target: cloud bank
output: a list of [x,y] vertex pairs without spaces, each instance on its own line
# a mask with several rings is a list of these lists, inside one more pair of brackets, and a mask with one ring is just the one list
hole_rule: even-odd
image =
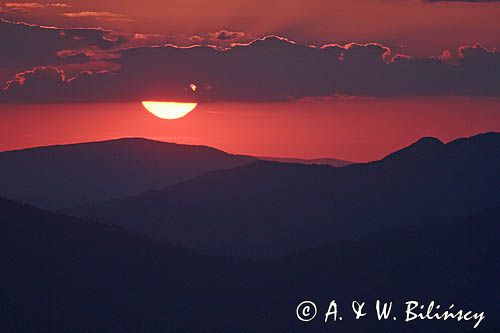
[[[106,63],[114,64],[113,70],[103,66],[90,71],[85,69],[77,75],[67,76],[62,66],[39,66],[20,72],[5,85],[0,95],[0,102],[51,102],[173,100],[221,101],[278,101],[311,97],[322,97],[340,94],[367,96],[469,95],[474,96],[500,96],[500,55],[498,51],[486,49],[480,45],[463,47],[458,50],[459,59],[451,59],[450,52],[446,51],[439,57],[417,58],[397,54],[388,47],[377,43],[313,46],[300,45],[283,37],[271,36],[247,43],[235,43],[224,49],[206,45],[201,46],[181,47],[173,45],[107,50]],[[101,50],[115,46],[117,42],[107,39],[104,31],[98,30],[80,31],[50,30],[60,38],[62,33],[70,37],[61,40],[44,31],[42,35],[50,47],[28,43],[32,49],[41,48],[47,57],[57,57],[68,62],[85,61],[90,56],[73,45],[66,44],[86,39],[86,46],[92,45]],[[16,54],[31,54],[25,51],[25,44],[11,49],[7,62],[17,62]],[[207,35],[213,38],[232,38],[236,40],[242,34],[225,31]],[[198,88],[194,93],[189,87],[193,82]],[[22,25],[21,29],[33,29]]]
[[12,67],[33,66],[33,64],[41,64],[59,62],[58,52],[62,50],[85,50],[89,49],[100,50],[104,50],[114,48],[124,41],[117,39],[113,39],[110,31],[96,28],[84,28],[68,29],[52,27],[44,27],[22,23],[10,22],[0,19],[0,39],[1,43],[0,62],[3,66]]

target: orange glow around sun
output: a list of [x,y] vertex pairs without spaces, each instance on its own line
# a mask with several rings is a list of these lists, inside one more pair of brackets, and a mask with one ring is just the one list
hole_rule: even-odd
[[162,119],[166,119],[170,120],[182,118],[195,109],[198,103],[191,103],[169,102],[146,101],[142,101],[142,105],[151,113],[157,117]]

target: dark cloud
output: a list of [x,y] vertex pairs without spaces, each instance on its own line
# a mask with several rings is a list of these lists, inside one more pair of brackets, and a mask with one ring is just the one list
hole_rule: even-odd
[[[40,26],[17,22],[11,22],[0,19],[0,62],[1,66],[0,75],[0,88],[17,73],[28,71],[36,67],[52,66],[64,69],[67,75],[76,75],[80,70],[108,69],[117,68],[117,64],[112,63],[104,64],[105,60],[113,56],[110,51],[122,45],[126,42],[125,38],[112,32],[101,29],[85,28],[68,29]],[[38,3],[18,3],[23,8],[38,8]],[[53,2],[51,6],[62,5]]]
[[229,47],[233,43],[239,43],[252,40],[252,37],[246,33],[241,31],[231,31],[226,29],[222,29],[222,30],[214,32],[210,32],[206,34],[195,35],[190,37],[190,41],[196,44],[201,45],[215,45],[223,47]]
[[[114,52],[115,59],[110,60],[121,69],[113,72],[106,70],[82,73],[75,78],[67,79],[64,74],[53,68],[46,68],[23,74],[5,89],[0,99],[7,101],[113,101],[156,99],[174,99],[267,101],[329,96],[336,94],[382,96],[419,95],[449,95],[500,96],[500,54],[495,50],[489,50],[479,45],[459,48],[459,60],[451,61],[448,51],[435,58],[416,58],[394,54],[390,48],[377,43],[340,45],[334,44],[317,47],[300,45],[284,38],[271,36],[245,44],[234,44],[232,48],[224,49],[207,46],[180,47],[172,45],[161,47],[139,47]],[[199,88],[194,92],[187,87],[194,82]],[[67,56],[79,56],[69,52]]]
[[209,35],[212,39],[224,41],[229,40],[233,41],[234,40],[239,40],[245,37],[245,33],[243,32],[231,31],[225,30],[221,30],[213,33],[209,33]]
[[15,75],[14,79],[9,81],[4,88],[4,90],[8,90],[13,93],[17,92],[21,86],[24,91],[29,91],[29,94],[37,99],[41,96],[36,96],[38,91],[43,93],[42,89],[38,89],[39,86],[47,85],[51,87],[51,89],[58,90],[57,86],[62,86],[61,84],[66,80],[64,72],[56,67],[49,66],[34,67],[32,70],[21,72]]
[[0,39],[1,43],[0,62],[3,66],[10,67],[19,67],[43,65],[57,63],[59,59],[58,52],[65,50],[86,50],[84,49],[105,50],[118,46],[123,41],[116,38],[112,38],[111,32],[100,29],[83,28],[77,29],[65,29],[50,27],[44,27],[22,23],[10,22],[0,19]]

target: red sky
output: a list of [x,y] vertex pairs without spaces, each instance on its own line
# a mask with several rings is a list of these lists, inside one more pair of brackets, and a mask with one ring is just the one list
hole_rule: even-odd
[[201,104],[185,118],[173,121],[162,120],[151,115],[138,103],[3,105],[0,127],[0,151],[36,146],[102,140],[124,137],[145,137],[165,141],[190,144],[209,145],[229,152],[254,155],[308,158],[331,157],[360,162],[378,159],[425,136],[433,136],[445,141],[489,131],[500,131],[500,100],[496,98],[481,99],[440,97],[428,98],[341,98],[328,101],[319,101],[284,103],[213,103]]
[[[0,75],[0,150],[61,143],[108,139],[127,136],[141,136],[176,142],[210,145],[234,153],[304,158],[333,157],[356,161],[377,159],[426,135],[435,136],[446,141],[486,131],[500,131],[500,1],[372,0],[211,0],[153,0],[149,1],[129,0],[85,1],[81,0],[19,1],[0,1]],[[172,122],[162,121],[146,113],[139,104],[142,99],[187,99],[201,102],[199,108],[184,119]],[[359,96],[326,102],[285,102],[321,96],[326,99],[340,95]],[[200,88],[194,93],[187,88],[193,82]],[[200,43],[203,47],[178,47]],[[321,48],[309,45],[336,44]],[[209,44],[225,47],[214,49]]]

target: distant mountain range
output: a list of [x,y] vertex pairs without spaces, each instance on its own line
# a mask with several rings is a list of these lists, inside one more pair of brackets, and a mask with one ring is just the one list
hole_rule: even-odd
[[122,226],[147,235],[179,244],[204,253],[261,258],[277,257],[333,241],[358,239],[374,233],[381,234],[392,228],[449,220],[498,206],[500,202],[500,134],[488,133],[444,144],[435,138],[425,138],[376,162],[351,165],[339,168],[323,165],[304,165],[257,161],[227,170],[214,171],[160,190],[149,191],[138,196],[85,205],[63,211],[71,215]]
[[129,138],[107,141],[44,147],[4,152],[0,153],[0,195],[48,209],[59,209],[85,203],[138,194],[151,189],[157,189],[198,176],[208,171],[231,168],[253,162],[255,158],[248,156],[232,155],[210,147],[173,144],[137,138]]
[[341,167],[354,163],[348,161],[331,158],[306,159],[295,158],[273,157],[265,157],[259,156],[258,159],[262,160],[278,162],[285,163],[294,163],[311,165],[315,164],[320,165],[330,165],[336,167]]
[[[89,222],[44,211],[11,201],[0,199],[0,255],[2,270],[0,277],[0,330],[7,333],[42,332],[178,332],[332,332],[427,332],[465,332],[472,328],[473,322],[440,321],[423,321],[404,323],[402,310],[406,300],[435,301],[447,306],[453,302],[457,307],[486,312],[487,318],[476,332],[498,332],[499,323],[498,282],[500,271],[498,256],[500,209],[486,211],[468,218],[403,228],[381,235],[373,234],[354,242],[332,243],[278,260],[258,263],[242,259],[203,256],[184,249],[132,233],[122,228]],[[322,318],[306,324],[295,318],[295,309],[299,302],[306,299],[314,300],[321,311],[325,311],[330,301],[335,299],[343,311],[344,321],[325,324]],[[355,321],[350,313],[350,302],[354,300],[367,301],[371,310],[376,299],[393,302],[398,321],[377,321],[372,313],[365,320]]]
[[[89,202],[96,202],[138,194],[153,189],[158,189],[199,176],[209,171],[233,168],[253,162],[258,159],[250,156],[229,154],[211,147],[176,144],[139,138],[126,138],[106,141],[32,148],[14,151],[0,152],[0,195],[22,201],[42,208],[53,209],[67,208]],[[345,166],[351,162],[328,158],[311,160],[266,157],[259,159],[304,164],[326,164],[336,166]]]

